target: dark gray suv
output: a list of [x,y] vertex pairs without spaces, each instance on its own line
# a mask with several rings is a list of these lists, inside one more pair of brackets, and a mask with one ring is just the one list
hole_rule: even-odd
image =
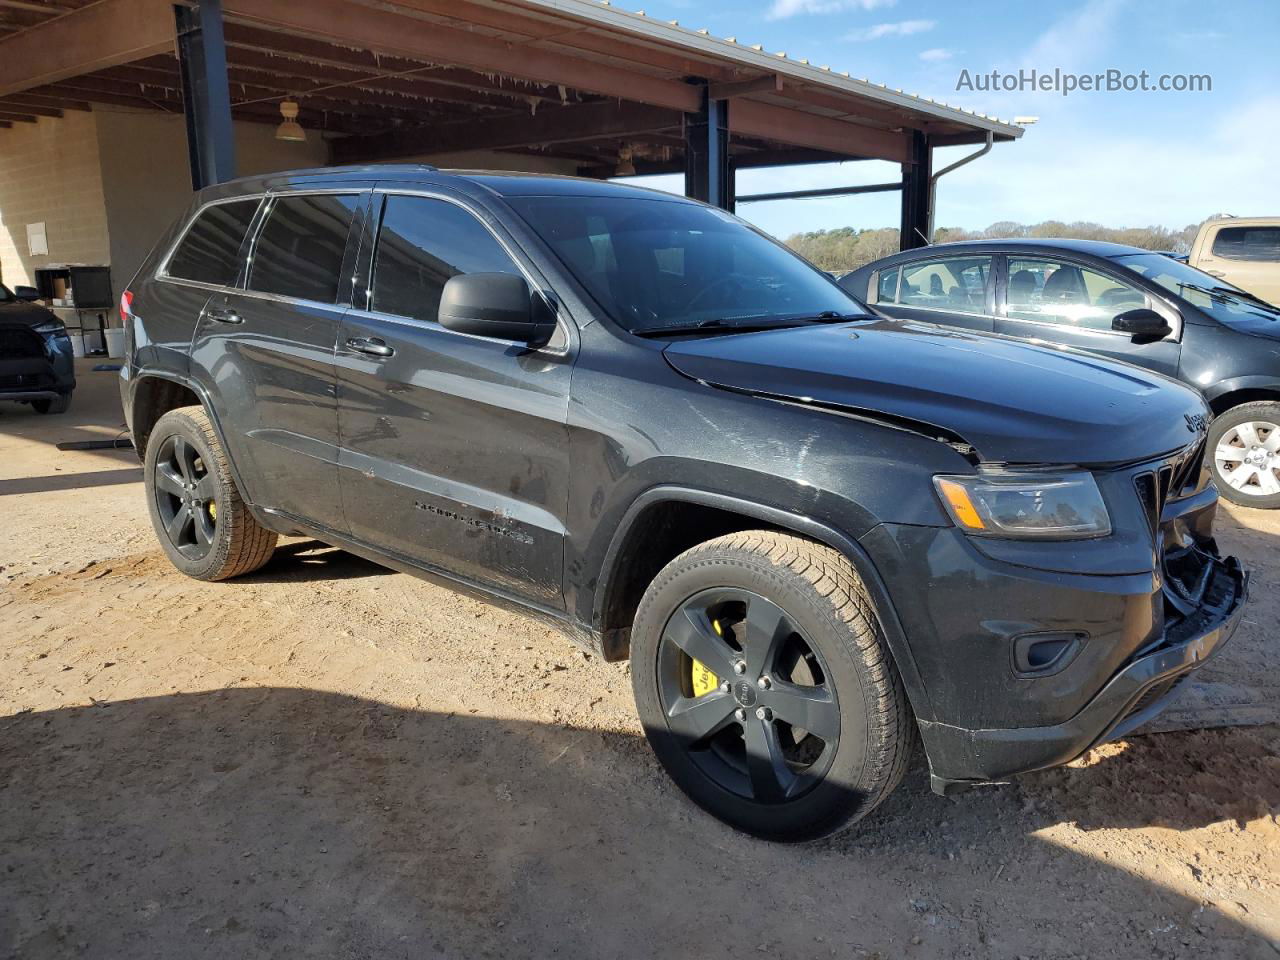
[[278,535],[302,534],[541,617],[610,661],[630,657],[636,702],[649,742],[672,777],[698,804],[742,830],[784,841],[824,836],[867,814],[900,781],[918,732],[939,791],[1069,761],[1097,742],[1135,729],[1234,632],[1242,611],[1246,576],[1212,539],[1217,496],[1204,464],[1207,407],[1200,395],[1169,379],[1124,365],[928,325],[875,318],[829,278],[728,213],[678,197],[601,182],[404,167],[301,171],[206,189],[147,261],[123,298],[130,346],[121,381],[124,407],[145,468],[147,502],[161,546],[181,571],[211,581],[251,573],[269,560]]
[[1280,309],[1234,286],[1164,254],[1112,243],[1038,238],[979,241],[937,245],[886,257],[841,277],[841,284],[884,314],[1073,347],[1143,366],[1181,380],[1205,393],[1215,417],[1209,431],[1210,464],[1220,491],[1233,502],[1261,508],[1280,508]]

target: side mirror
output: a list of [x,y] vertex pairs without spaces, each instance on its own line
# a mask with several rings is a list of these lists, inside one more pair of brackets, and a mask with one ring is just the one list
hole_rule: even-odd
[[515,341],[533,346],[545,344],[555,329],[555,318],[543,297],[533,291],[522,276],[503,273],[471,273],[457,275],[447,280],[441,295],[438,313],[439,321],[446,329],[479,336]]
[[17,299],[29,302],[37,301],[41,299],[39,291],[36,288],[28,286],[16,286],[13,290],[13,294]]
[[1113,318],[1112,327],[1113,331],[1128,334],[1132,337],[1133,342],[1143,344],[1162,340],[1173,332],[1171,327],[1164,317],[1152,310],[1145,308],[1138,308],[1119,314]]

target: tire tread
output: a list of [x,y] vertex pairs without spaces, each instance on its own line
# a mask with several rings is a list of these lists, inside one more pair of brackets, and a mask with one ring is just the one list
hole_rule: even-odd
[[215,462],[210,465],[222,489],[224,504],[220,507],[219,526],[225,521],[230,524],[230,535],[224,550],[218,543],[213,549],[223,551],[213,566],[198,576],[201,580],[218,581],[245,575],[260,569],[272,557],[279,536],[259,524],[248,509],[232,477],[229,461],[208,414],[201,405],[172,409],[161,418],[152,434],[152,444],[163,432],[162,423],[171,418],[184,420],[190,428],[200,435]]
[[827,616],[845,629],[837,631],[861,665],[870,687],[863,692],[869,714],[867,754],[862,783],[864,802],[816,830],[814,838],[833,834],[852,825],[881,803],[903,779],[915,745],[915,726],[902,682],[892,660],[872,602],[852,563],[835,549],[799,536],[774,530],[747,530],[718,537],[690,548],[665,567],[647,591],[642,607],[666,580],[700,562],[721,563],[728,559],[746,565],[766,564],[774,576],[801,578],[828,607]]

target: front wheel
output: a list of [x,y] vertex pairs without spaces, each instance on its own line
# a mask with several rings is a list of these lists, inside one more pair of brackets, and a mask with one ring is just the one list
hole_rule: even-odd
[[158,420],[149,437],[145,454],[144,479],[149,509],[156,535],[173,565],[195,579],[214,581],[246,574],[263,566],[273,553],[278,535],[258,524],[243,501],[233,479],[224,450],[206,412],[198,405],[171,410]]
[[1280,508],[1280,402],[1262,401],[1246,403],[1230,409],[1214,420],[1209,432],[1207,444],[1212,463],[1215,481],[1222,496],[1237,504],[1262,508]]
[[750,531],[721,537],[690,549],[667,565],[650,585],[638,608],[632,636],[632,674],[639,714],[652,748],[674,781],[698,805],[733,826],[762,838],[791,842],[817,839],[849,826],[875,808],[901,780],[914,740],[914,726],[904,693],[870,601],[852,565],[841,554],[809,540],[773,531]]

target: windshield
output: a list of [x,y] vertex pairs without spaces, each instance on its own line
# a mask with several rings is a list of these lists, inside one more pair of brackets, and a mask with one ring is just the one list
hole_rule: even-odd
[[1114,258],[1117,263],[1158,284],[1216,319],[1226,323],[1263,319],[1274,320],[1280,317],[1280,309],[1257,302],[1243,292],[1221,280],[1188,265],[1159,254],[1150,253],[1121,256]]
[[754,324],[864,314],[866,309],[829,278],[794,254],[725,212],[698,205],[657,199],[577,197],[509,197],[509,202],[551,247],[577,279],[616,321],[634,333],[720,324]]

